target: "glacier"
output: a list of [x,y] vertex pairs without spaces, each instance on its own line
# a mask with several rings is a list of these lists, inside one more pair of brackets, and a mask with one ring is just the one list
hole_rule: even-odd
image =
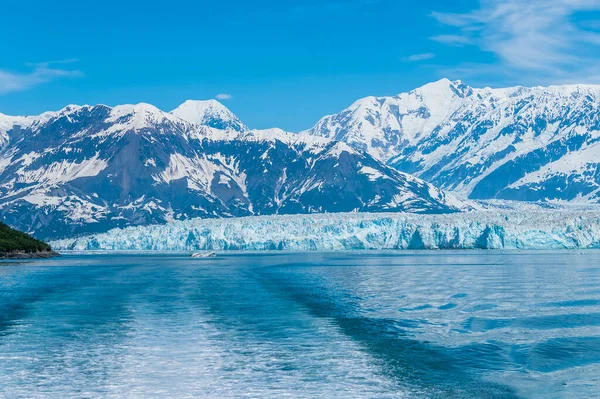
[[360,250],[451,249],[583,249],[600,248],[600,212],[599,208],[585,209],[546,209],[539,207],[527,207],[523,209],[483,209],[453,214],[419,215],[407,213],[340,213],[296,215],[257,216],[226,219],[193,219],[173,222],[168,224],[116,229],[104,233],[54,241],[50,244],[57,250],[130,250],[134,251],[257,250],[317,251]]

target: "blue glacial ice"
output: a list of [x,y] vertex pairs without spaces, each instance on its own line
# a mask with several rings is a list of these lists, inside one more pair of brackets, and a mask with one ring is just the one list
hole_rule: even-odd
[[252,217],[225,219],[195,219],[160,225],[115,229],[105,233],[53,241],[52,246],[58,250],[154,250],[159,251],[182,250],[277,250],[300,251],[429,249],[577,249],[600,248],[600,210],[551,210],[532,208],[524,210],[480,210],[456,214],[434,215],[419,215],[404,213],[350,213]]

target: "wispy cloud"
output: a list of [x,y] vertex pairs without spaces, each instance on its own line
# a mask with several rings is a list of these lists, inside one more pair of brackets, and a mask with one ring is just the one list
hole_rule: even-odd
[[221,100],[227,100],[232,99],[232,95],[227,93],[221,93],[216,95],[216,99]]
[[78,61],[73,58],[68,60],[55,61],[25,65],[30,69],[26,72],[17,72],[4,69],[0,69],[0,94],[6,94],[30,89],[38,85],[65,78],[75,77],[79,77],[84,74],[80,71],[72,69],[61,68],[57,65],[63,65],[72,63]]
[[419,54],[415,54],[405,57],[401,58],[403,62],[418,62],[427,60],[432,59],[436,56],[432,53],[421,53]]
[[472,42],[467,37],[459,35],[446,34],[444,35],[438,35],[431,37],[431,40],[437,41],[438,42],[447,44],[463,46],[464,45],[470,44]]
[[[440,23],[449,27],[453,30],[452,34],[433,36],[433,40],[452,45],[474,45],[486,52],[494,53],[507,74],[534,76],[557,83],[583,78],[592,70],[597,70],[600,63],[600,33],[589,26],[594,24],[589,21],[581,21],[585,12],[600,10],[600,0],[480,0],[480,8],[467,13],[459,14],[434,12],[432,16]],[[480,73],[485,73],[486,65],[478,69]],[[498,65],[489,65],[494,71]]]

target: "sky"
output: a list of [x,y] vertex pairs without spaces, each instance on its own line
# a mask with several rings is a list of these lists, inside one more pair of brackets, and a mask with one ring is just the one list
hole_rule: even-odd
[[319,0],[268,0],[172,1],[104,0],[100,2],[48,0],[2,0],[0,11],[0,113],[11,115],[30,115],[61,108],[69,104],[116,104],[148,102],[168,112],[187,99],[218,99],[252,128],[279,127],[292,132],[309,128],[325,115],[338,112],[360,98],[370,95],[396,95],[444,77],[462,80],[473,87],[529,86],[574,83],[600,83],[600,0]]

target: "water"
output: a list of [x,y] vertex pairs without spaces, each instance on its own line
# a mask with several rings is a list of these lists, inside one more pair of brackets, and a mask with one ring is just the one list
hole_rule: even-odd
[[550,252],[532,253],[474,252],[437,252],[385,253],[235,254],[212,259],[193,259],[177,255],[147,256],[121,255],[65,256],[51,260],[0,263],[0,396],[8,398],[147,398],[151,397],[254,398],[426,398],[597,397],[600,389],[600,252]]

